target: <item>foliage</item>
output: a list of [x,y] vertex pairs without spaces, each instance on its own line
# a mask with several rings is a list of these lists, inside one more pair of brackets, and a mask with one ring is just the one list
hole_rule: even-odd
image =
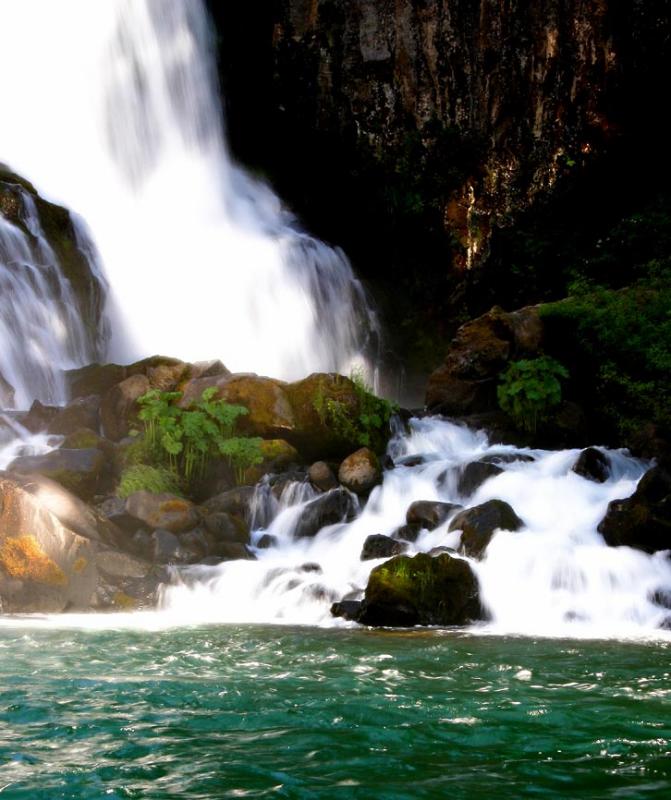
[[117,490],[117,495],[123,499],[138,491],[146,491],[157,493],[181,494],[181,490],[178,476],[169,469],[142,464],[136,464],[125,469],[121,476]]
[[182,397],[182,392],[162,392],[158,390],[151,390],[137,400],[142,407],[139,417],[145,424],[145,442],[157,463],[165,463],[188,483],[202,475],[207,463],[218,455],[227,457],[239,479],[246,468],[262,461],[260,439],[234,436],[237,420],[249,412],[245,407],[214,399],[216,388],[210,387],[203,392],[201,399],[184,409],[177,404]]
[[513,361],[502,374],[497,391],[499,404],[503,411],[507,413],[519,427],[532,432],[536,430],[538,422],[546,417],[549,411],[561,402],[562,392],[560,378],[568,378],[568,372],[564,366],[549,356],[543,356],[536,359]]
[[391,417],[398,411],[398,405],[372,394],[361,371],[354,371],[350,377],[354,385],[356,398],[356,408],[352,409],[348,404],[339,400],[326,397],[323,391],[318,391],[314,397],[313,404],[322,423],[331,427],[337,436],[363,447],[368,447],[380,453],[385,447]]

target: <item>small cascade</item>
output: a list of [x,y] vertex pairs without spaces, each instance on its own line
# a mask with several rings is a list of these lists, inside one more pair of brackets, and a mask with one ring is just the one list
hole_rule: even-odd
[[47,404],[61,404],[67,399],[63,371],[90,363],[101,358],[106,342],[106,325],[96,306],[98,297],[104,292],[104,281],[100,272],[94,248],[82,223],[72,218],[72,246],[78,250],[78,258],[86,265],[93,290],[78,294],[67,275],[67,271],[49,242],[41,221],[34,196],[19,184],[4,184],[7,198],[11,193],[12,211],[11,221],[0,212],[0,408],[27,408],[35,398]]
[[[345,624],[330,617],[330,604],[345,597],[360,597],[371,569],[383,560],[360,561],[363,542],[369,534],[391,534],[404,524],[407,507],[416,500],[436,500],[472,506],[497,498],[510,503],[525,524],[518,532],[497,531],[480,561],[471,561],[480,584],[481,596],[492,617],[486,631],[564,636],[620,636],[656,634],[669,613],[653,601],[656,592],[671,590],[671,564],[666,554],[649,555],[629,548],[609,548],[596,529],[610,501],[631,495],[648,465],[622,451],[607,451],[611,475],[603,485],[586,479],[571,470],[580,450],[544,451],[489,444],[486,434],[436,418],[412,419],[407,433],[399,429],[388,449],[397,466],[385,472],[382,485],[376,488],[355,520],[323,527],[314,538],[295,538],[297,524],[306,506],[317,496],[308,484],[290,484],[276,500],[267,481],[256,490],[252,541],[258,544],[263,536],[268,547],[254,549],[257,561],[240,561],[179,570],[174,583],[163,588],[162,607],[174,619],[237,622],[275,622],[321,624]],[[459,494],[459,478],[468,463],[494,457],[503,471],[485,481],[470,495]],[[449,531],[449,519],[433,531],[423,531],[407,551],[410,555],[437,547],[459,548],[460,531]]]
[[113,328],[109,359],[125,363],[160,352],[189,361],[219,358],[233,371],[251,371],[293,381],[313,372],[365,370],[372,381],[380,328],[362,287],[343,252],[306,235],[269,187],[233,164],[224,138],[212,35],[203,0],[61,0],[57,3],[24,0],[20,3],[0,4],[0,22],[4,43],[0,51],[0,96],[7,113],[0,128],[0,158],[39,184],[42,191],[85,216],[104,263],[110,285],[109,310]]

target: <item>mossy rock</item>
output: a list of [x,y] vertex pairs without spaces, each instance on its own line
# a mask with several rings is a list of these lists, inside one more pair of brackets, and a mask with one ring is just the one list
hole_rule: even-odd
[[419,554],[413,557],[399,555],[372,570],[366,589],[359,620],[363,625],[403,627],[418,625],[466,625],[483,618],[477,580],[469,564],[465,561],[445,553],[433,557],[427,554]]
[[23,475],[36,473],[56,482],[78,497],[84,500],[90,500],[99,489],[104,475],[106,460],[104,454],[99,450],[94,448],[84,449],[66,449],[62,448],[40,456],[20,456],[10,464],[9,470]]
[[248,485],[256,484],[265,474],[281,472],[298,463],[300,459],[298,452],[291,444],[282,439],[270,439],[260,441],[260,448],[263,460],[260,464],[252,466],[245,470],[242,483]]

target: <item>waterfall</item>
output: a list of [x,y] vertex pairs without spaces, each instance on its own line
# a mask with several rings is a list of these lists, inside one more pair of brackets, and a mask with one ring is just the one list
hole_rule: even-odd
[[[113,334],[108,357],[125,363],[157,352],[193,361],[218,357],[233,371],[253,371],[292,380],[317,370],[348,372],[371,362],[379,329],[363,289],[343,252],[308,236],[268,186],[245,173],[232,162],[224,138],[209,21],[202,0],[25,0],[1,3],[0,94],[4,110],[0,136],[0,158],[36,184],[41,192],[85,216],[110,283],[109,311]],[[43,396],[45,389],[37,387],[31,396]]]
[[[409,434],[401,430],[390,443],[389,454],[398,466],[385,472],[382,485],[376,488],[356,520],[324,528],[312,540],[293,537],[302,510],[314,496],[308,488],[286,487],[279,503],[261,486],[256,495],[254,543],[266,534],[273,537],[273,547],[255,549],[257,561],[239,561],[181,569],[162,597],[163,610],[174,620],[345,624],[329,616],[331,602],[362,592],[371,569],[384,560],[360,561],[361,548],[368,534],[391,534],[404,524],[407,507],[416,500],[435,500],[473,506],[494,498],[509,502],[524,523],[522,530],[495,532],[482,561],[469,560],[479,581],[482,600],[492,618],[485,631],[563,636],[619,636],[660,634],[659,626],[668,623],[669,612],[654,601],[657,593],[671,590],[671,564],[665,552],[651,555],[625,547],[608,547],[596,528],[611,501],[631,495],[648,465],[622,451],[606,451],[611,465],[610,476],[603,485],[586,479],[572,471],[580,450],[545,451],[490,444],[485,434],[436,418],[411,420]],[[459,473],[467,464],[488,457],[496,457],[503,471],[487,480],[469,496],[459,494]],[[449,530],[449,519],[433,531],[423,531],[407,552],[411,555],[438,547],[459,548],[461,532]]]

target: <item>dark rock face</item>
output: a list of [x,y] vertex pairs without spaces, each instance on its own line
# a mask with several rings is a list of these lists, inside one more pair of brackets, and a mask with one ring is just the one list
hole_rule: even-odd
[[357,620],[363,624],[377,626],[448,625],[464,625],[483,618],[477,581],[469,565],[464,561],[444,553],[434,557],[427,554],[419,554],[412,558],[403,555],[395,557],[374,569],[371,573]]
[[643,476],[634,494],[627,499],[610,502],[606,515],[597,528],[610,546],[627,546],[639,549],[649,553],[671,548],[671,474],[664,468],[659,466],[651,469]]
[[149,380],[146,376],[138,374],[130,377],[115,385],[103,396],[101,407],[101,416],[103,431],[106,437],[115,441],[123,439],[138,422],[139,407],[137,403],[138,399],[149,391],[151,387]]
[[82,499],[90,499],[100,486],[105,468],[105,455],[99,449],[66,449],[62,448],[40,456],[22,456],[14,460],[9,467],[11,471],[21,474],[30,474],[35,473],[55,481]]
[[349,521],[354,518],[358,510],[356,501],[349,492],[344,489],[336,489],[322,495],[306,505],[298,521],[294,534],[296,538],[302,538],[313,537],[325,526]]
[[461,549],[465,554],[475,558],[480,558],[488,545],[495,530],[499,529],[515,531],[524,526],[523,522],[515,513],[510,505],[500,500],[491,500],[485,503],[463,511],[454,518],[450,525],[450,530],[462,530]]
[[590,447],[582,451],[578,459],[572,469],[575,473],[587,479],[600,483],[604,483],[608,478],[610,474],[610,462],[607,456],[596,448]]
[[458,490],[461,495],[467,497],[473,494],[485,481],[502,473],[502,469],[496,465],[491,463],[481,461],[468,464],[463,471],[458,482]]
[[403,542],[381,534],[375,534],[367,537],[364,543],[360,557],[362,561],[383,558],[388,558],[403,553],[407,548],[407,544]]
[[[450,514],[461,507],[455,504],[436,501],[416,501],[409,506],[406,513],[406,523],[411,529],[424,528],[430,531],[440,526],[448,518]],[[401,535],[401,529],[397,532]]]

